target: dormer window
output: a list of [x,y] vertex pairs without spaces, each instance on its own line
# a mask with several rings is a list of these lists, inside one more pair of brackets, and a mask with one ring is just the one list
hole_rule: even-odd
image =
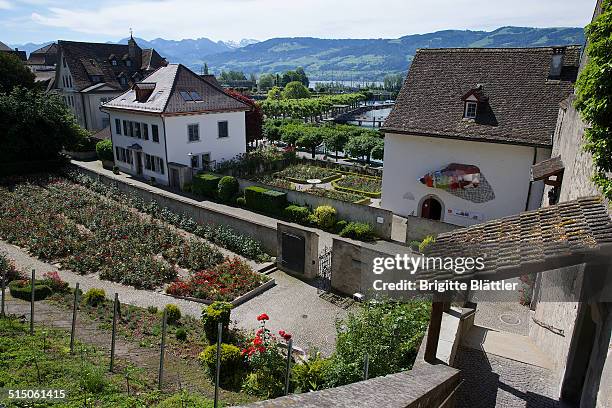
[[131,67],[132,63],[130,59],[128,59],[125,61],[125,65],[128,67]]
[[126,77],[122,76],[119,79],[120,84],[124,86],[127,85],[128,82]]
[[465,103],[464,118],[469,119],[474,119],[476,118],[477,110],[477,102],[472,101],[468,101]]
[[117,61],[114,59],[111,60],[111,65],[113,66],[117,66]]

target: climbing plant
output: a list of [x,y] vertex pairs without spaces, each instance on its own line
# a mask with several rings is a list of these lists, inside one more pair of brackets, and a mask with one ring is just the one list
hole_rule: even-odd
[[586,28],[586,34],[588,42],[586,50],[588,60],[577,81],[577,96],[574,107],[580,112],[584,121],[588,123],[589,127],[585,132],[584,148],[592,155],[595,167],[593,180],[600,189],[605,197],[612,199],[612,125],[612,0],[603,0],[601,14],[590,24]]

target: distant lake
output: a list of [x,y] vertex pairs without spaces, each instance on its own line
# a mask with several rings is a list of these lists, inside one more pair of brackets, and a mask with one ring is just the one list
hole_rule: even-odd
[[[363,118],[362,127],[373,127],[372,121],[375,117],[376,121],[382,120],[384,121],[389,115],[392,109],[393,108],[387,108],[383,109],[367,111],[359,117]],[[358,125],[358,121],[349,121],[350,124]]]
[[382,86],[384,82],[380,81],[372,81],[356,80],[350,81],[343,80],[339,81],[323,80],[309,80],[309,87],[314,88],[316,84],[327,85],[332,83],[339,84],[350,87],[365,87],[373,83],[377,86]]

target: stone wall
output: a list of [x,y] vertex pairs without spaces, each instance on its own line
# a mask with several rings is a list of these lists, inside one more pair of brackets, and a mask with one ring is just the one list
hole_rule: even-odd
[[228,226],[237,232],[251,237],[260,242],[268,254],[276,256],[278,247],[276,225],[265,224],[233,211],[228,207],[208,202],[202,202],[155,187],[151,187],[144,183],[127,179],[122,179],[111,174],[102,174],[75,164],[75,169],[105,184],[116,186],[119,190],[136,196],[146,201],[153,201],[162,207],[166,207],[174,212],[190,217],[200,224],[208,224],[218,226]]
[[254,403],[244,407],[261,408],[287,408],[291,407],[300,408],[320,408],[325,407],[348,408],[424,408],[453,407],[454,394],[459,384],[460,379],[458,370],[444,365],[423,365],[410,371],[389,375],[334,388],[313,392],[291,395],[270,400]]
[[270,186],[244,179],[238,179],[241,191],[250,186],[259,186],[265,188],[286,192],[288,201],[292,203],[313,208],[323,205],[329,205],[333,207],[337,210],[338,217],[347,221],[362,222],[370,224],[378,236],[384,239],[391,239],[391,235],[393,219],[393,212],[380,208],[321,197],[299,191]]

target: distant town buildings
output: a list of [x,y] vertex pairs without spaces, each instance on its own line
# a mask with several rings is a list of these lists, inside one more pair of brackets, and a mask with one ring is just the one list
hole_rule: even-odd
[[120,95],[158,68],[165,66],[167,62],[153,49],[141,49],[131,36],[127,45],[119,44],[75,42],[71,41],[58,41],[57,68],[55,73],[54,88],[62,96],[77,118],[81,126],[89,130],[96,131],[109,126],[110,122],[107,114],[99,110],[102,104]]
[[21,51],[17,49],[13,49],[9,47],[5,44],[1,42],[0,43],[0,52],[13,54],[13,55],[17,56],[20,60],[25,61],[26,59],[26,53],[25,51]]
[[483,48],[418,50],[394,108],[384,125],[385,143],[382,207],[402,216],[415,216],[463,226],[479,223],[539,207],[544,187],[543,181],[531,181],[530,166],[550,157],[559,104],[572,93],[579,65],[580,46],[559,47],[490,49]]
[[204,79],[181,64],[170,64],[160,68],[143,80],[134,83],[130,89],[103,105],[102,112],[109,115],[116,164],[121,171],[174,187],[179,187],[190,181],[194,172],[211,167],[215,163],[230,159],[246,151],[245,113],[250,107],[226,93],[214,82]]

